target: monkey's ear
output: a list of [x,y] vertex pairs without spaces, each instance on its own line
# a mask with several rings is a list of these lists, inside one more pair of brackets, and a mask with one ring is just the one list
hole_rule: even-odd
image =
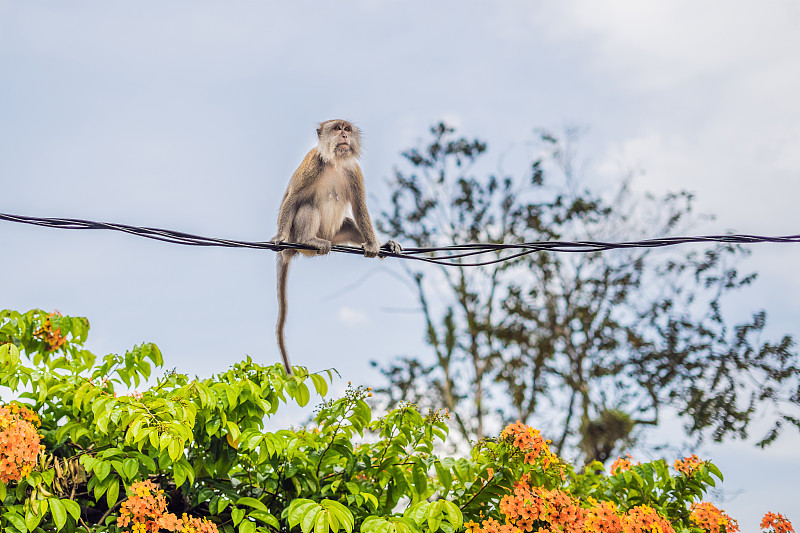
[[318,138],[320,138],[322,130],[321,126],[320,128],[317,128],[316,131]]

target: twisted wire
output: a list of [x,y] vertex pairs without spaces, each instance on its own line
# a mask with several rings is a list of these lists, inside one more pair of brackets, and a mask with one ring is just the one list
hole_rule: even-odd
[[[537,252],[555,252],[576,253],[599,252],[617,249],[654,248],[693,243],[753,244],[758,243],[800,243],[800,235],[778,236],[774,237],[744,234],[724,234],[718,235],[655,238],[637,241],[613,242],[587,241],[552,241],[511,243],[475,243],[436,247],[405,248],[398,254],[382,249],[379,256],[417,260],[447,266],[481,266],[499,263]],[[273,250],[277,252],[284,249],[315,250],[313,246],[286,242],[276,243],[265,241],[256,242],[208,237],[172,230],[66,218],[44,218],[0,213],[0,220],[61,229],[101,229],[118,231],[169,243],[193,246],[211,246]],[[333,244],[331,252],[363,255],[364,251],[359,247]],[[492,253],[496,255],[505,251],[509,253],[491,259],[467,263],[463,259]]]

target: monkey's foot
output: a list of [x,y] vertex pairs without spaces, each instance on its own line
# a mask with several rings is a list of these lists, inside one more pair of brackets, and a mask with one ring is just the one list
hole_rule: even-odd
[[369,258],[373,258],[379,255],[380,248],[377,243],[362,243],[362,247],[364,250],[364,255]]
[[382,251],[386,251],[392,254],[402,254],[402,248],[400,244],[392,240],[388,240],[381,248]]

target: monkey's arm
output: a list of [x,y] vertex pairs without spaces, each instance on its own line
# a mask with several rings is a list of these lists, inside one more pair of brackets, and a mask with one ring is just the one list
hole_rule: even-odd
[[278,220],[278,232],[270,241],[276,243],[289,241],[294,216],[318,173],[321,163],[316,149],[311,149],[292,176],[280,206]]
[[366,241],[362,244],[366,257],[373,257],[377,256],[380,248],[376,238],[368,210],[366,204],[366,198],[363,177],[360,167],[355,166],[350,175],[351,185],[351,202],[355,223]]
[[289,194],[288,190],[281,204],[278,219],[278,230],[275,236],[269,241],[276,243],[285,242],[289,240],[292,221],[292,217],[297,210],[297,206],[295,204],[294,196]]

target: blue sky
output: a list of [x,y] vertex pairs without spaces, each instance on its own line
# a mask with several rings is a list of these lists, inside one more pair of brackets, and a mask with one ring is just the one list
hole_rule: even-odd
[[[490,143],[490,159],[512,151],[506,170],[520,174],[526,170],[523,146],[534,138],[533,128],[585,127],[580,156],[585,177],[601,186],[633,172],[635,189],[657,191],[687,188],[697,193],[699,210],[718,215],[697,232],[737,232],[774,235],[799,233],[796,203],[800,187],[800,7],[792,1],[525,2],[225,2],[0,2],[0,212],[109,221],[249,240],[264,240],[274,235],[277,208],[289,176],[314,141],[315,123],[333,117],[350,118],[365,131],[364,169],[373,217],[387,204],[386,179],[400,160],[399,153],[425,137],[426,128],[441,118]],[[220,371],[247,354],[266,364],[279,359],[273,333],[275,317],[274,258],[271,252],[185,248],[107,232],[68,232],[1,223],[1,307],[58,309],[65,314],[87,316],[92,324],[90,348],[99,353],[119,352],[145,340],[160,344],[168,366],[199,375]],[[347,380],[368,385],[379,379],[368,360],[387,361],[398,354],[425,354],[422,319],[393,262],[334,256],[293,264],[287,342],[295,363],[321,369],[333,364]],[[740,442],[703,449],[725,472],[726,509],[750,532],[766,510],[782,511],[795,519],[800,463],[800,436],[788,434],[766,452]],[[789,245],[756,246],[745,267],[760,271],[760,280],[736,302],[741,312],[766,308],[773,333],[797,334],[800,315],[800,248]],[[284,421],[297,422],[303,414],[290,414]]]

